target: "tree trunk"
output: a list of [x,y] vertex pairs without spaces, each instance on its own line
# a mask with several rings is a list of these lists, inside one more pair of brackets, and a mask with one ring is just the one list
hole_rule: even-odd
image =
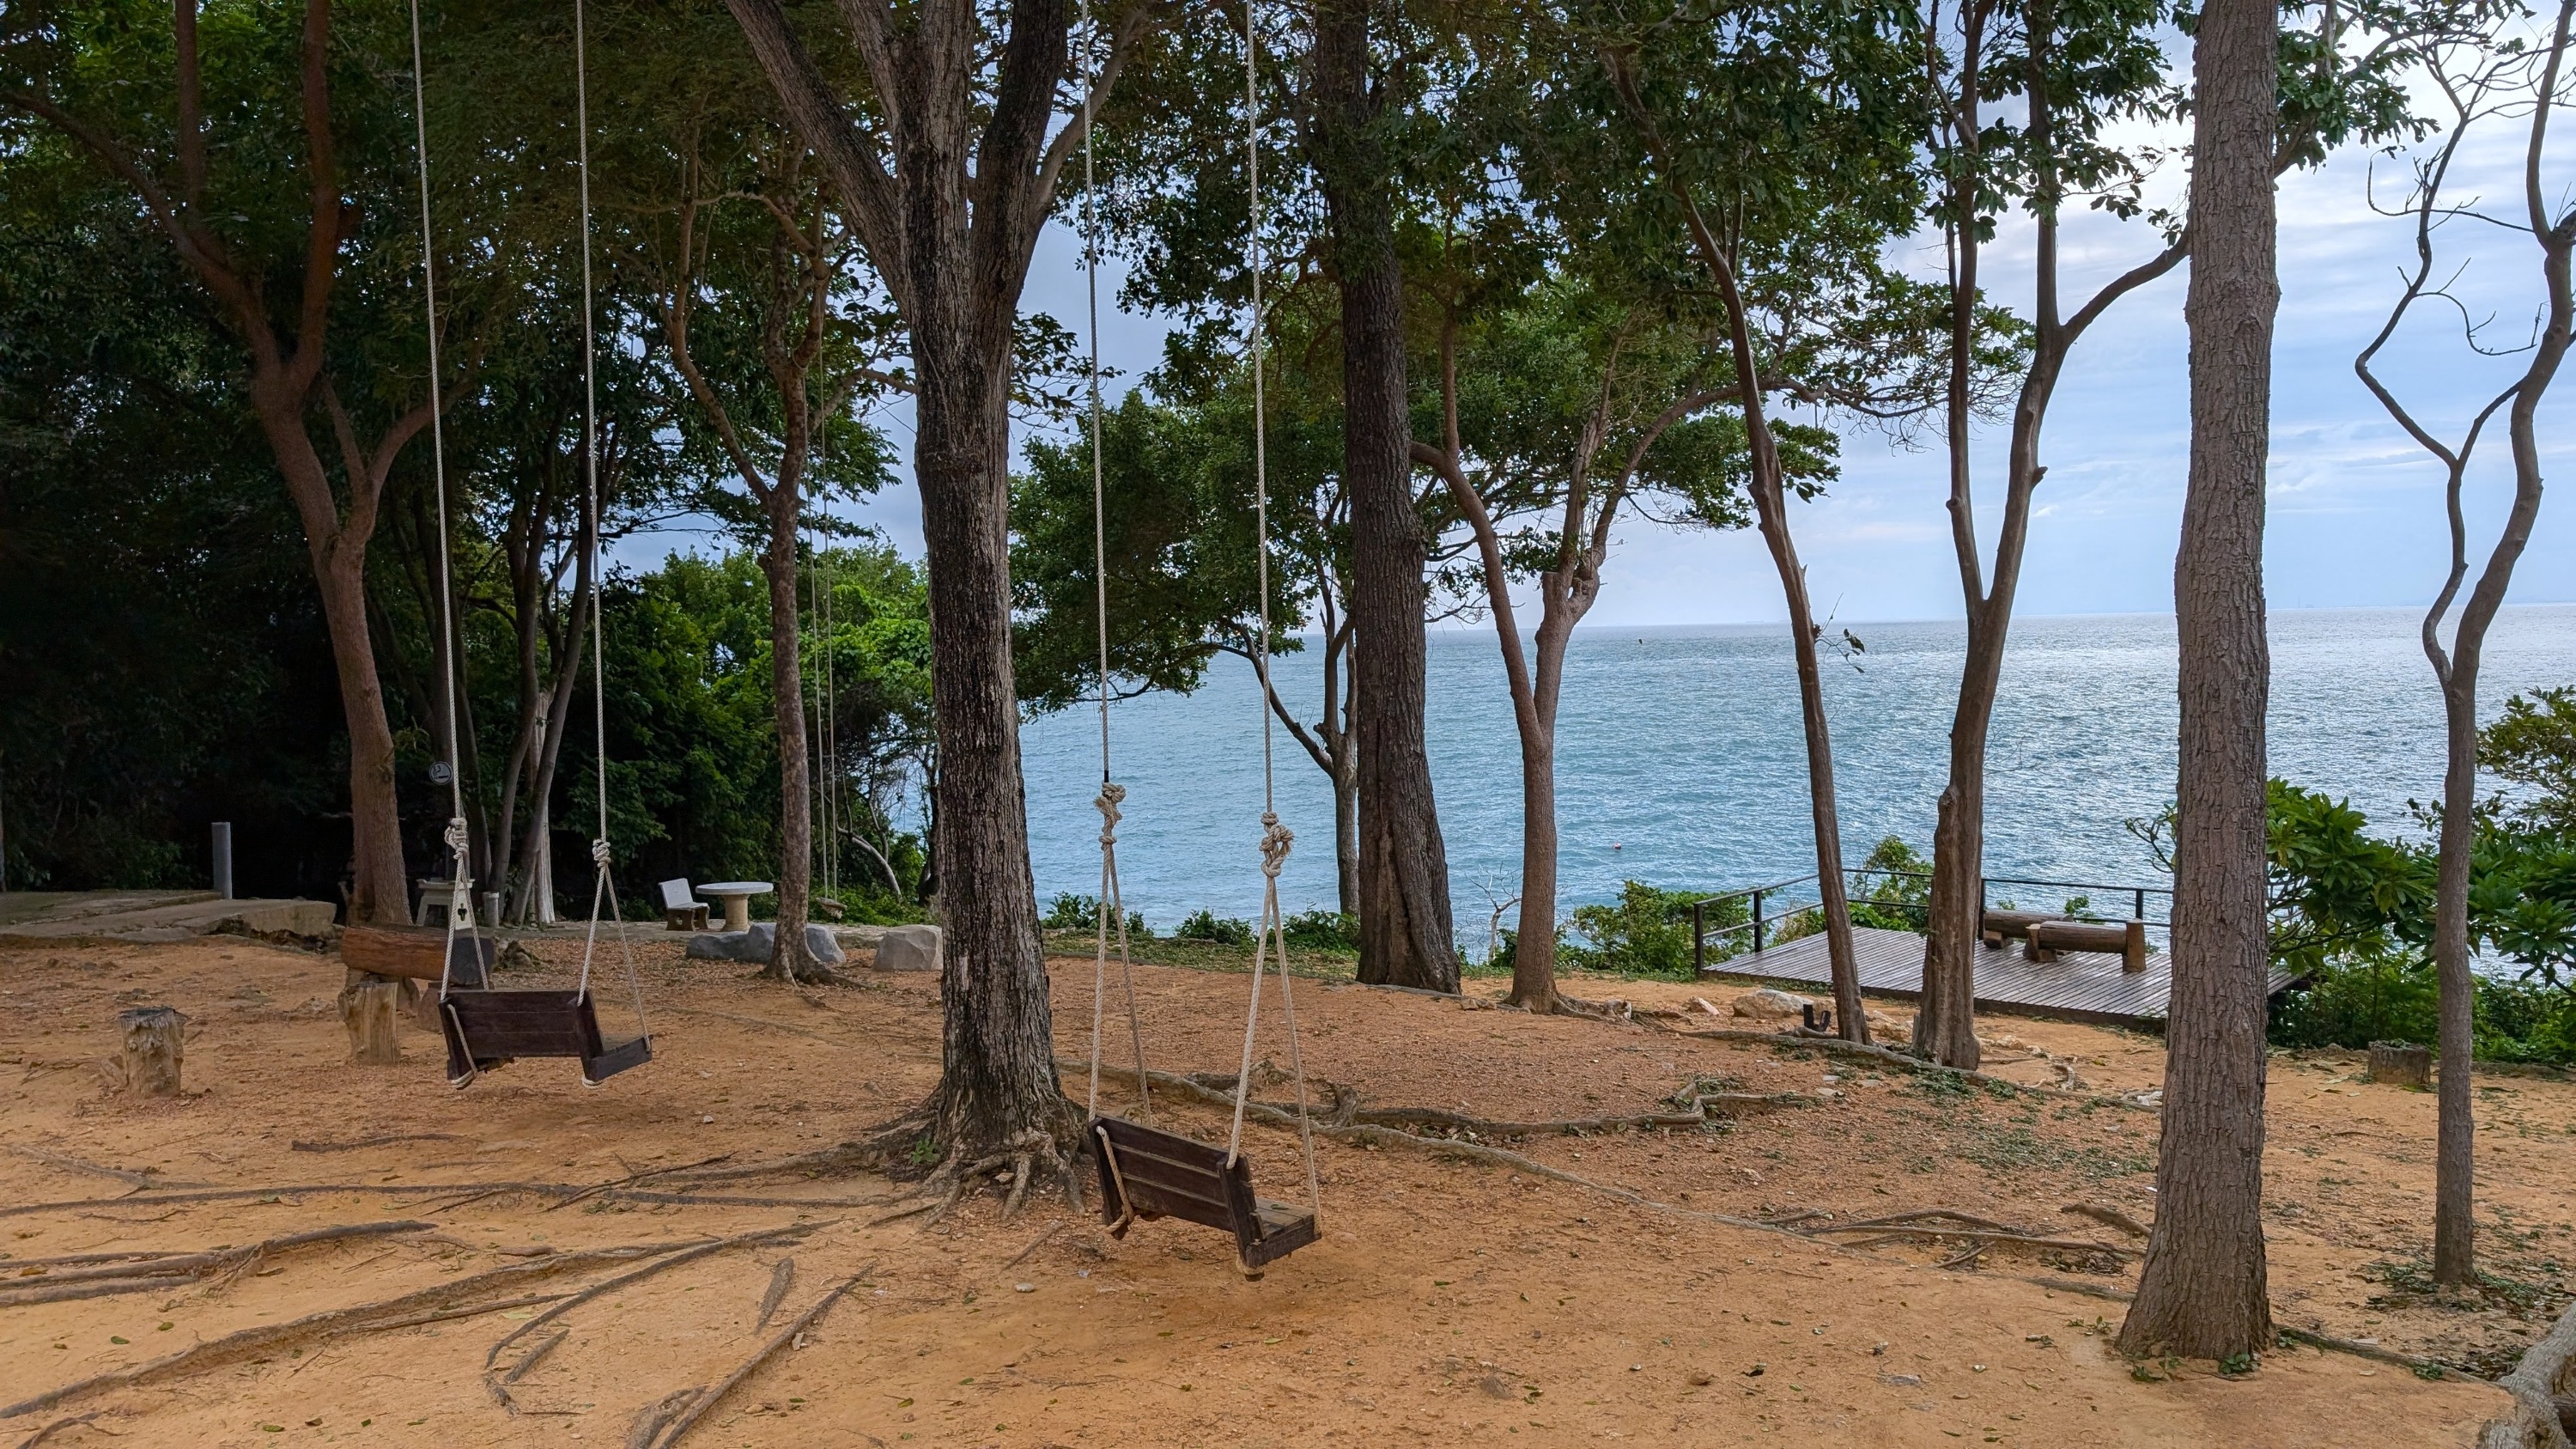
[[785,457],[765,502],[770,534],[762,565],[768,580],[775,725],[780,759],[780,856],[777,867],[777,911],[772,957],[763,977],[796,982],[822,982],[835,975],[808,947],[804,930],[809,917],[813,849],[810,769],[802,681],[797,522],[801,512],[801,470],[796,466],[802,429],[791,425]]
[[2273,181],[2278,11],[2268,0],[2212,0],[2195,35],[2196,98],[2191,213],[2194,261],[2187,300],[2192,435],[2187,496],[2175,573],[2180,711],[2171,1007],[2156,1216],[2137,1294],[2118,1339],[2122,1352],[2224,1360],[2272,1344],[2261,1210],[2267,965],[2265,716],[2269,667],[2262,571],[2272,338],[2278,299]]
[[[367,540],[339,527],[336,518],[318,528],[307,518],[308,547],[328,629],[348,734],[354,881],[347,915],[351,922],[404,925],[409,919],[409,886],[402,848],[394,769],[395,749],[384,705],[367,618],[363,567]],[[279,434],[290,431],[317,476],[321,468],[302,436],[300,419],[262,419],[282,455],[288,451]],[[328,485],[316,477],[327,498]]]
[[1511,1001],[1540,1014],[1556,1010],[1556,932],[1561,843],[1556,798],[1554,740],[1565,653],[1577,617],[1566,590],[1542,579],[1545,601],[1534,639],[1531,699],[1526,714],[1516,709],[1521,728],[1524,834],[1520,913],[1515,939]]
[[1979,922],[1983,904],[1982,857],[1987,746],[2002,657],[2000,620],[1990,629],[1978,627],[1983,610],[1973,602],[1969,609],[1969,637],[1950,738],[1949,776],[1938,805],[1921,1003],[1914,1023],[1913,1044],[1918,1053],[1945,1065],[1972,1070],[1982,1061],[1974,1028],[1974,964],[1980,947]]
[[1335,805],[1335,838],[1338,911],[1356,921],[1359,915],[1359,872],[1360,838],[1358,818],[1358,781],[1356,753],[1347,729],[1338,733],[1331,746],[1333,766],[1331,773]]
[[1341,303],[1346,474],[1353,535],[1352,619],[1360,833],[1358,875],[1361,981],[1449,992],[1458,990],[1448,875],[1425,742],[1425,537],[1412,495],[1401,285],[1377,108],[1368,88],[1369,35],[1366,0],[1329,0],[1318,9],[1312,62],[1314,105],[1310,139],[1326,199]]
[[1860,995],[1839,832],[1837,795],[1817,636],[1803,570],[1788,530],[1784,494],[1775,477],[1770,486],[1757,485],[1759,523],[1782,578],[1794,638],[1808,772],[1821,913],[1824,919],[1839,1033],[1856,1042],[1868,1041],[1866,1015]]
[[[940,744],[934,846],[941,923],[947,932],[942,970],[944,1072],[932,1105],[937,1138],[968,1159],[1008,1147],[1031,1130],[1056,1135],[1070,1124],[1071,1105],[1060,1093],[1053,1063],[1051,1006],[1031,875],[1013,665],[1008,554],[1007,388],[1010,370],[1005,341],[979,354],[958,337],[934,345],[932,328],[916,324],[914,347],[920,370],[916,469],[921,485],[933,631],[933,700]],[[961,313],[963,298],[938,298]]]

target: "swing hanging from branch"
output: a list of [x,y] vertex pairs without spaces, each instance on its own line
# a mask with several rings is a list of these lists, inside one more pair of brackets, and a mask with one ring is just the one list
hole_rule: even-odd
[[[598,557],[600,530],[586,70],[586,27],[583,0],[573,2],[583,292],[585,536],[589,573],[598,834],[593,838],[594,892],[578,980],[572,987],[497,988],[478,964],[488,959],[471,902],[470,843],[458,767],[456,648],[443,649],[446,750],[452,806],[444,840],[453,854],[451,900],[438,1002],[450,1086],[466,1087],[483,1071],[520,1057],[564,1057],[579,1061],[585,1087],[651,1059],[651,1043],[633,951],[616,905],[608,830],[605,710]],[[423,248],[423,274],[440,572],[452,578],[439,382],[438,333],[430,175],[418,0],[409,5]],[[615,928],[637,1029],[633,1036],[603,1037],[589,986],[604,910]],[[453,589],[442,590],[441,625],[454,640]],[[456,969],[461,952],[470,970]]]
[[[1105,532],[1096,272],[1098,258],[1091,128],[1095,90],[1087,85],[1083,105],[1083,223],[1090,324],[1089,414],[1095,534],[1095,579],[1102,784],[1095,806],[1101,813],[1101,889],[1095,912],[1095,974],[1086,1134],[1098,1161],[1103,1222],[1119,1238],[1139,1219],[1173,1217],[1233,1233],[1239,1271],[1256,1278],[1267,1264],[1317,1240],[1320,1213],[1319,1179],[1278,895],[1278,880],[1294,837],[1276,814],[1271,718],[1261,709],[1264,795],[1261,848],[1264,896],[1228,1141],[1223,1151],[1153,1125],[1150,1089],[1134,995],[1127,923],[1118,878],[1114,844],[1126,790],[1111,779]],[[1260,1199],[1241,1142],[1265,975],[1275,966],[1294,1079],[1308,1200],[1303,1206]],[[1251,301],[1246,333],[1254,395],[1254,466],[1260,669],[1267,678],[1271,628],[1268,587],[1264,337],[1258,155],[1260,124],[1257,60],[1257,7],[1246,5],[1244,34],[1248,131],[1246,160],[1251,209],[1246,258]],[[1113,929],[1138,1080],[1138,1120],[1101,1113],[1099,1103],[1106,974]],[[1094,28],[1088,0],[1082,8],[1085,71],[1092,77]]]

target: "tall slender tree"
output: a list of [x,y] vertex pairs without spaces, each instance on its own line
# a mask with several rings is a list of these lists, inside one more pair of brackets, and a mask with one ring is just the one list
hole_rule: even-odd
[[2273,331],[2278,299],[2274,178],[2279,20],[2274,0],[2209,0],[2194,31],[2194,157],[2189,221],[2194,257],[2185,312],[2189,328],[2191,441],[2186,501],[2175,571],[2180,710],[2171,1012],[2155,1217],[2138,1291],[2118,1337],[2121,1350],[2223,1360],[2268,1349],[2273,1339],[2261,1210],[2268,954],[2265,713],[2270,679],[2262,566]]
[[[2415,164],[2407,208],[2414,230],[2415,264],[2383,327],[2355,359],[2358,376],[2409,437],[2442,467],[2450,551],[2445,581],[2421,624],[2421,643],[2443,694],[2446,737],[2432,944],[2439,987],[2439,1085],[2433,1263],[2436,1282],[2461,1285],[2475,1281],[2473,1058],[2476,1046],[2470,868],[2478,841],[2479,677],[2486,637],[2532,532],[2544,490],[2536,414],[2569,350],[2576,303],[2571,303],[2571,255],[2576,253],[2576,210],[2547,179],[2547,136],[2570,45],[2576,0],[2562,0],[2543,44],[2530,47],[2519,7],[2475,33],[2423,37],[2413,47],[2448,111],[2441,142]],[[2531,241],[2540,282],[2539,306],[2524,368],[2474,414],[2455,443],[2437,434],[2376,370],[2375,363],[2420,302],[2449,302],[2462,270],[2436,273],[2436,229],[2475,210],[2448,192],[2461,145],[2484,125],[2528,114],[2519,217],[2483,217]],[[2471,462],[2484,431],[2500,410],[2506,415],[2513,489],[2506,516],[2468,593],[2469,539],[2464,500]],[[2456,605],[2459,612],[2447,649],[2440,630]],[[2476,350],[2478,327],[2471,325],[2466,340]]]
[[[886,285],[905,330],[916,381],[914,472],[922,499],[933,627],[933,690],[940,745],[934,854],[947,942],[942,974],[943,1074],[924,1109],[881,1135],[883,1150],[961,1171],[997,1153],[1052,1159],[1075,1125],[1054,1071],[1051,1010],[1034,898],[1014,687],[1008,545],[1010,391],[1016,314],[1035,243],[1091,108],[1077,95],[1071,121],[1050,131],[1068,75],[1072,8],[1061,0],[1018,0],[993,8],[958,0],[848,0],[839,10],[865,94],[845,94],[791,25],[778,0],[726,0],[796,132],[823,164],[839,207]],[[1082,86],[1105,92],[1133,52],[1154,12],[1136,2],[1121,9]]]

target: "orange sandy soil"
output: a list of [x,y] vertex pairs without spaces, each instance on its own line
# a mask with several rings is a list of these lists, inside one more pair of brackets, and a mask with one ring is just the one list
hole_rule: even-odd
[[[773,1330],[850,1274],[867,1277],[792,1349],[749,1377],[686,1437],[686,1445],[1674,1443],[2117,1445],[2467,1445],[2502,1393],[2355,1355],[2286,1345],[2240,1378],[2200,1365],[2130,1365],[2110,1350],[2122,1306],[2064,1285],[2126,1286],[2134,1269],[2101,1254],[2008,1247],[1954,1270],[1961,1243],[1850,1248],[1717,1220],[1827,1211],[1844,1221],[1939,1205],[2092,1242],[2130,1239],[2060,1208],[2081,1201],[2151,1218],[2155,1113],[2075,1097],[1952,1090],[1785,1046],[1676,1036],[1706,1015],[1630,1025],[1490,1010],[1491,981],[1459,1002],[1300,983],[1307,1069],[1375,1106],[1422,1105],[1523,1120],[1649,1111],[1694,1077],[1814,1099],[1694,1132],[1532,1137],[1506,1146],[1665,1207],[1431,1153],[1322,1144],[1324,1240],[1247,1283],[1214,1233],[1157,1222],[1116,1241],[1048,1195],[1005,1223],[993,1198],[972,1199],[938,1225],[881,1221],[901,1188],[873,1177],[699,1183],[700,1194],[799,1199],[777,1205],[467,1195],[496,1180],[592,1184],[731,1152],[731,1167],[825,1148],[917,1101],[936,1077],[939,1026],[933,983],[858,970],[858,988],[796,991],[680,959],[665,938],[643,950],[657,1060],[592,1092],[565,1062],[520,1062],[459,1093],[441,1084],[435,1040],[407,1026],[405,1066],[353,1067],[333,1007],[337,961],[241,938],[168,945],[72,944],[0,951],[0,1255],[0,1285],[31,1285],[30,1260],[119,1249],[194,1251],[335,1224],[420,1217],[436,1231],[291,1250],[223,1277],[149,1293],[0,1308],[0,1400],[9,1402],[226,1334],[575,1250],[822,1223],[795,1245],[722,1251],[572,1310],[568,1337],[512,1388],[525,1413],[507,1415],[477,1377],[487,1350],[534,1306],[297,1343],[0,1420],[8,1443],[67,1416],[46,1445],[626,1444],[639,1407],[729,1373],[765,1336],[752,1321],[781,1257],[797,1266]],[[2277,1057],[2272,1078],[2268,1194],[2272,1295],[2282,1322],[2493,1371],[2561,1305],[2576,1187],[2576,1085],[2514,1076],[2480,1081],[2482,1247],[2504,1286],[2488,1300],[2444,1304],[2417,1290],[2428,1230],[2433,1099],[2360,1081],[2351,1059]],[[2002,1018],[1985,1024],[2005,1075],[2108,1095],[2152,1089],[2163,1061],[2152,1037]],[[1147,1049],[1167,1070],[1231,1072],[1240,1041],[1242,974],[1140,969]],[[107,1094],[94,1062],[114,1051],[113,1012],[147,1002],[189,1013],[185,1099],[138,1105]],[[1056,1025],[1066,1058],[1088,1050],[1089,961],[1057,963]],[[1298,1196],[1294,1133],[1247,1131],[1266,1191]],[[1736,987],[1590,982],[1575,991],[1671,1008]],[[1166,1099],[1161,1120],[1221,1141],[1218,1110]],[[162,1202],[184,1184],[280,1189],[256,1201]],[[507,1290],[567,1292],[620,1270],[602,1266]],[[403,1133],[414,1141],[313,1151]]]

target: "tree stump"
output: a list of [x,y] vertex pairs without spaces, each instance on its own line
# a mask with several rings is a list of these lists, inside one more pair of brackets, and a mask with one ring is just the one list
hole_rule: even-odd
[[402,981],[352,969],[338,999],[354,1062],[361,1065],[394,1065],[402,1060],[396,1033],[396,1014],[402,999]]
[[164,1006],[129,1009],[119,1014],[124,1091],[138,1097],[175,1096],[180,1094],[187,1017],[174,1008]]
[[2428,1087],[2431,1079],[2432,1056],[2429,1048],[2401,1042],[2380,1041],[2372,1043],[2369,1049],[2368,1081],[2421,1089]]

